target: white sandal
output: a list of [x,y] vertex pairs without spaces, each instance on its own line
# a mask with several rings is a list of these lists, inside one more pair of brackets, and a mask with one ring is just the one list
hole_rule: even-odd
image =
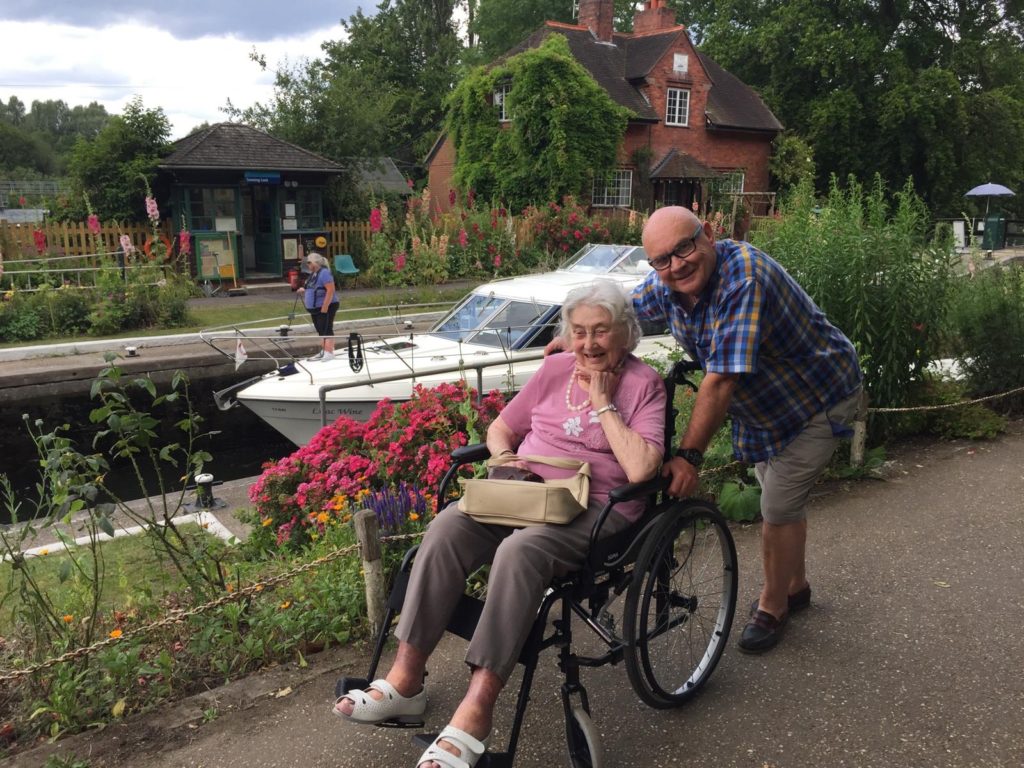
[[[419,719],[425,711],[427,703],[425,689],[410,697],[402,697],[390,683],[383,679],[374,680],[365,690],[352,690],[337,698],[333,710],[334,714],[346,720],[354,723],[372,725],[391,720],[401,720],[405,718]],[[352,714],[347,715],[337,708],[343,699],[350,699],[354,704]],[[384,695],[380,700],[374,699],[368,692],[371,688]]]
[[[445,727],[435,740],[427,749],[416,762],[417,768],[426,762],[432,761],[448,768],[473,768],[487,750],[487,738],[481,741],[462,730],[450,725]],[[438,745],[441,740],[449,742],[460,751],[461,755],[457,756]]]

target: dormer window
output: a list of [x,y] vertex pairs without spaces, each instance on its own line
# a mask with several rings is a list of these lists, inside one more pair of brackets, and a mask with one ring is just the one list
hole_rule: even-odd
[[685,127],[688,126],[689,114],[689,102],[690,92],[688,89],[672,88],[668,88],[667,92],[665,121],[667,125],[681,126]]
[[507,98],[512,88],[512,84],[507,81],[498,85],[493,92],[493,104],[497,109],[499,122],[507,122],[511,120],[511,114],[506,105]]
[[680,53],[675,53],[673,57],[673,73],[681,75],[688,75],[688,54]]

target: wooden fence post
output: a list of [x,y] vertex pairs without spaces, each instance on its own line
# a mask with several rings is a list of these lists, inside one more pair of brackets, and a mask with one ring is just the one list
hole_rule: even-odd
[[865,456],[867,429],[867,409],[868,401],[866,392],[862,392],[855,419],[853,426],[854,431],[852,439],[850,461],[852,467],[858,467],[863,466]]
[[357,539],[360,549],[364,575],[368,618],[372,632],[375,636],[380,630],[385,610],[384,578],[378,522],[375,513],[370,510],[364,509],[355,513],[354,520]]

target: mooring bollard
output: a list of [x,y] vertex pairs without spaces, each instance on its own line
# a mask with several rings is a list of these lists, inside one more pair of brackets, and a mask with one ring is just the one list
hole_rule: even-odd
[[373,511],[364,509],[355,513],[354,517],[355,529],[363,566],[368,619],[373,634],[377,634],[380,629],[385,611],[384,577],[378,521]]
[[853,433],[851,445],[850,463],[852,467],[863,467],[865,457],[867,430],[867,418],[868,402],[867,393],[862,391],[860,401],[853,425]]

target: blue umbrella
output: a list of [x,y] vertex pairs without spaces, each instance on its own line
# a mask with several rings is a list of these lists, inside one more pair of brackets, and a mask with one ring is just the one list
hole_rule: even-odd
[[989,182],[975,187],[968,191],[965,196],[979,197],[986,196],[986,214],[988,213],[989,207],[990,197],[995,196],[1014,196],[1014,192],[1006,187],[1002,185]]

